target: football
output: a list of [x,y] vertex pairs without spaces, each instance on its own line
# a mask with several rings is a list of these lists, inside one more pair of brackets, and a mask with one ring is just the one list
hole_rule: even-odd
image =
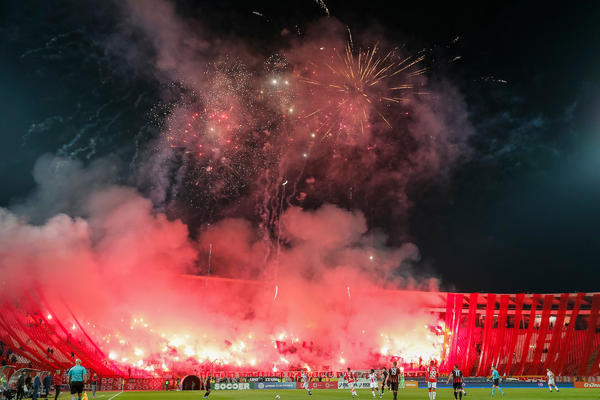
[[275,397],[276,399],[280,399],[280,395],[276,395]]

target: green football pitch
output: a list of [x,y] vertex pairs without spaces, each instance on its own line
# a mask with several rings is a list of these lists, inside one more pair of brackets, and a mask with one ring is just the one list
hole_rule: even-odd
[[[352,400],[349,390],[313,390],[313,395],[309,397],[304,390],[280,390],[212,391],[209,399],[218,400],[275,399],[276,394],[280,395],[281,400],[298,400],[341,399]],[[503,399],[514,400],[537,399],[541,400],[560,399],[597,399],[600,395],[600,391],[587,389],[564,389],[559,392],[550,392],[546,389],[505,389],[505,395]],[[205,392],[199,391],[168,392],[133,391],[131,392],[98,392],[95,398],[99,400],[136,400],[157,399],[174,400],[201,399]],[[403,389],[398,394],[398,400],[429,400],[427,391],[423,389]],[[491,389],[470,389],[465,400],[484,399],[491,399]],[[436,400],[454,399],[452,389],[438,389]],[[370,400],[372,396],[370,390],[358,390],[360,400]],[[393,400],[392,393],[386,392],[383,397],[384,400]],[[60,396],[60,399],[69,399],[71,395],[65,394]],[[499,399],[503,397],[497,392],[493,398]],[[92,400],[92,394],[88,392],[89,399]]]

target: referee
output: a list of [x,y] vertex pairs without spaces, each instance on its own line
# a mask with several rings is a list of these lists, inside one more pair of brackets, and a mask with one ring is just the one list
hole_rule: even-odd
[[71,400],[77,400],[75,399],[81,400],[84,388],[84,384],[87,379],[87,373],[85,368],[81,366],[81,360],[76,358],[76,365],[71,368],[68,373],[69,381],[71,392]]

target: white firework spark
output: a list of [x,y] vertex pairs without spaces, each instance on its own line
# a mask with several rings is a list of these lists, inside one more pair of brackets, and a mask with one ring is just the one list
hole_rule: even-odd
[[330,12],[327,6],[323,0],[315,0],[315,4],[316,3],[321,7],[328,17],[330,16]]

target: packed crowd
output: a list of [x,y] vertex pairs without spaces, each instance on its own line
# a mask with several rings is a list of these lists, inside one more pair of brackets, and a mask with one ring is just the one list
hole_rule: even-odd
[[16,353],[14,353],[13,349],[6,345],[5,344],[4,342],[0,341],[0,365],[3,366],[11,364],[13,365],[17,363],[19,360]]

